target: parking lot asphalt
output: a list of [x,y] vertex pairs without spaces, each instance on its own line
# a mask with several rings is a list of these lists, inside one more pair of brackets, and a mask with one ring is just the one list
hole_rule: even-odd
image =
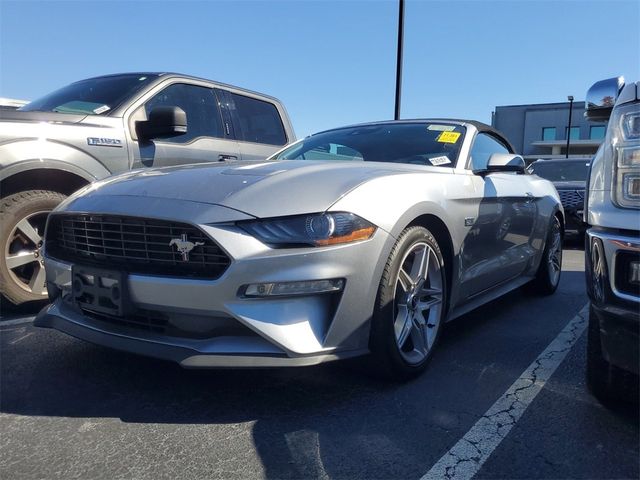
[[[168,363],[93,346],[51,330],[35,329],[30,323],[34,312],[6,313],[0,323],[0,478],[398,478],[420,479],[473,427],[587,303],[584,282],[583,252],[575,246],[565,250],[561,288],[552,297],[539,297],[520,289],[446,326],[438,350],[425,374],[410,383],[388,384],[367,373],[368,359],[296,369],[189,371]],[[604,408],[587,391],[584,379],[586,336],[583,332],[516,423],[477,472],[476,478],[639,478],[639,421],[635,409]]]

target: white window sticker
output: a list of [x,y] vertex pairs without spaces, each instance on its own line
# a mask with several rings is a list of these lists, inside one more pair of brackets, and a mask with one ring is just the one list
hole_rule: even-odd
[[428,130],[433,131],[437,131],[446,132],[455,130],[456,127],[452,125],[442,125],[432,124],[427,127]]
[[436,157],[428,159],[431,163],[433,166],[437,166],[451,163],[451,160],[446,156],[438,156],[440,157]]
[[97,108],[93,110],[94,114],[98,115],[107,111],[110,110],[110,107],[106,105],[104,105],[102,106]]

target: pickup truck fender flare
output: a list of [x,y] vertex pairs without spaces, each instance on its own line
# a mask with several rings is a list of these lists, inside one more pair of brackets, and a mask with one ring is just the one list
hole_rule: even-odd
[[96,158],[74,147],[54,141],[34,139],[25,139],[25,140],[7,143],[0,145],[0,181],[3,181],[17,174],[32,170],[43,169],[59,170],[73,174],[89,182],[109,176],[111,172]]

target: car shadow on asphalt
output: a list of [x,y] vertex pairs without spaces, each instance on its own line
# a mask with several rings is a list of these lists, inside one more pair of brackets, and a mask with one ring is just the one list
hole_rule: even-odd
[[[87,344],[55,332],[19,325],[2,328],[0,412],[25,416],[118,418],[124,422],[156,424],[234,424],[253,422],[252,439],[268,478],[291,478],[329,476],[352,477],[403,477],[420,475],[477,420],[505,389],[497,370],[481,381],[486,368],[482,348],[476,349],[474,363],[467,363],[464,355],[484,332],[495,331],[512,324],[516,313],[540,304],[539,299],[519,289],[462,317],[445,328],[436,354],[425,375],[407,383],[390,383],[367,373],[372,367],[369,358],[305,368],[257,370],[185,370],[172,363],[141,357]],[[562,277],[565,283],[583,282],[583,273],[569,272]],[[523,370],[517,366],[509,383]],[[35,341],[20,340],[31,334]],[[563,302],[560,298],[549,297],[550,301]]]

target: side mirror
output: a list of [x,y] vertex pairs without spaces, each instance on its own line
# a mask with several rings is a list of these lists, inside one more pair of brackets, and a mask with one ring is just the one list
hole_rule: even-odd
[[521,156],[513,154],[493,153],[489,159],[486,168],[481,170],[474,170],[473,173],[476,174],[483,175],[495,172],[513,172],[521,174],[525,173],[525,161]]
[[585,104],[585,117],[591,121],[605,121],[609,119],[614,105],[618,96],[624,85],[624,78],[620,76],[599,81],[594,84],[587,92]]
[[187,115],[181,108],[174,106],[154,107],[149,114],[148,120],[136,122],[136,128],[139,138],[143,140],[150,140],[156,138],[169,138],[187,133]]

